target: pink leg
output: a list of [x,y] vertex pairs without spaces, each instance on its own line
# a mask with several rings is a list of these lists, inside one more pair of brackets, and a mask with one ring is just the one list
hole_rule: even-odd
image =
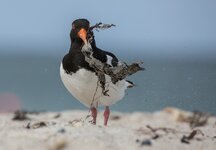
[[108,106],[105,107],[104,116],[104,125],[107,126],[108,118],[109,120],[110,111]]
[[93,118],[93,122],[91,123],[96,124],[97,113],[97,109],[94,107],[92,107],[91,110],[91,114]]

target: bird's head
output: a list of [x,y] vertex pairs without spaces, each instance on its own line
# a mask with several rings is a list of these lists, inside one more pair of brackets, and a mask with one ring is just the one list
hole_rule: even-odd
[[90,24],[88,20],[86,19],[78,19],[74,21],[73,21],[72,25],[72,29],[70,35],[71,41],[77,41],[82,43],[87,44],[88,40],[88,31],[90,27]]

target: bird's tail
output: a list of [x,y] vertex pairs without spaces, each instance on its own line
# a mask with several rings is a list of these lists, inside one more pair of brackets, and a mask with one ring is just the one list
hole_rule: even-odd
[[131,88],[135,86],[135,85],[132,81],[126,80],[126,82],[127,88]]

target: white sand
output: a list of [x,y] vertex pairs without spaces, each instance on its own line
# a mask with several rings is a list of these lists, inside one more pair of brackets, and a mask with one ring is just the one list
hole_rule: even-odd
[[[137,150],[141,149],[160,150],[196,150],[216,150],[216,117],[210,117],[207,124],[205,126],[194,128],[201,130],[202,134],[198,132],[190,142],[190,144],[181,143],[181,139],[183,135],[188,136],[192,130],[187,122],[180,122],[176,120],[181,120],[190,115],[190,113],[171,108],[167,110],[153,113],[141,113],[143,112],[125,113],[112,112],[111,117],[107,127],[103,126],[103,114],[99,112],[97,125],[93,125],[89,123],[89,117],[85,122],[79,121],[73,121],[81,118],[85,118],[87,111],[70,111],[60,112],[60,117],[56,118],[55,117],[59,112],[41,113],[39,115],[33,114],[26,114],[32,120],[22,121],[12,121],[14,114],[0,114],[0,150],[76,150]],[[154,128],[159,127],[170,128],[167,133],[161,130],[155,131],[159,136],[156,140],[151,138],[155,136],[146,125],[149,125]],[[34,124],[43,121],[45,122],[46,126],[37,128],[38,127]],[[150,141],[150,145],[141,144]],[[30,122],[29,129],[25,128]]]

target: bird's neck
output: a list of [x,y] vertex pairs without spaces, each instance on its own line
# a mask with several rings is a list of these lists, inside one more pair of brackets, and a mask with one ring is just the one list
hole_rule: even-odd
[[83,44],[84,43],[80,40],[71,40],[71,43],[69,53],[71,53],[81,51]]

